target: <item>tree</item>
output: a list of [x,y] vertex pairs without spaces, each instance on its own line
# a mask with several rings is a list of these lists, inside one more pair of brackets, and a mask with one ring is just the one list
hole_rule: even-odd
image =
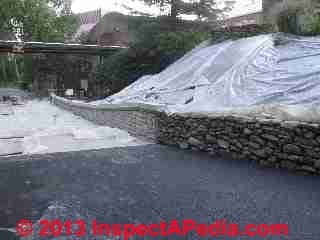
[[1,0],[0,17],[0,32],[9,32],[14,33],[15,36],[25,41],[63,41],[67,32],[72,31],[76,25],[76,19],[72,16],[63,14],[64,0]]
[[172,21],[176,22],[178,17],[184,14],[189,15],[193,15],[197,16],[199,20],[203,20],[216,19],[219,14],[223,12],[223,9],[219,9],[217,5],[217,0],[191,0],[187,1],[181,0],[140,0],[149,5],[155,5],[163,9],[169,9],[169,15]]
[[[68,37],[68,33],[74,32],[77,22],[75,17],[71,15],[69,9],[66,7],[70,6],[70,0],[5,0],[0,0],[1,7],[0,10],[0,39],[5,40],[15,40],[17,39],[25,41],[64,42]],[[32,56],[14,56],[9,54],[0,56],[0,83],[15,84],[19,83],[20,84],[27,85],[32,82],[32,76],[34,69],[34,60]],[[65,4],[67,1],[69,4]]]
[[276,26],[278,31],[285,32],[294,34],[309,35],[316,35],[320,33],[320,19],[319,8],[320,0],[306,0],[302,1],[298,0],[285,0],[274,5],[268,12],[268,17],[271,23]]

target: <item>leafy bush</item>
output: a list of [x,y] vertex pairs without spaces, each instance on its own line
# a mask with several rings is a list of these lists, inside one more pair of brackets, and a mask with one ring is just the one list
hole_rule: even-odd
[[197,44],[210,38],[210,34],[209,33],[201,32],[168,32],[170,33],[165,33],[159,34],[158,47],[159,51],[165,54],[165,55],[181,57],[183,55],[188,51],[189,51],[194,48]]
[[300,33],[301,35],[305,35],[312,36],[320,34],[320,16],[317,14],[306,14],[300,17],[301,26],[300,27]]
[[9,54],[4,54],[0,56],[0,86],[15,86],[19,85],[21,80],[22,80],[21,67],[21,62],[22,58],[19,56],[17,56]]
[[298,0],[291,0],[289,1],[284,1],[276,5],[271,13],[271,17],[274,21],[274,25],[276,25],[279,31],[282,32],[300,35],[315,35],[320,34],[320,18],[319,14],[316,10],[318,9],[318,4],[319,4],[317,0],[306,0],[302,1]]
[[109,57],[104,58],[97,68],[96,80],[99,85],[109,91],[104,93],[106,95],[116,93],[139,78],[145,75],[159,73],[198,44],[204,40],[209,39],[209,34],[201,32],[165,32],[167,33],[150,34],[149,38],[142,36],[141,40],[133,44],[129,49],[123,50]]
[[270,32],[266,26],[252,26],[243,29],[241,28],[236,31],[216,31],[212,32],[206,31],[172,31],[162,22],[155,19],[154,21],[139,25],[136,36],[139,38],[131,44],[130,48],[119,52],[109,57],[105,57],[98,67],[96,73],[96,84],[100,86],[100,89],[105,89],[106,91],[99,95],[107,96],[116,93],[132,83],[142,76],[146,75],[159,73],[197,45],[203,41],[210,39],[214,42],[218,42],[230,39],[235,39],[257,35],[263,33]]

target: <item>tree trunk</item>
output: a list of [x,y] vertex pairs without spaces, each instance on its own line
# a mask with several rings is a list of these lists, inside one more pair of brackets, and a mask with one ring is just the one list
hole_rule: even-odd
[[174,31],[176,28],[178,13],[178,0],[171,0],[171,8],[170,15],[171,25]]
[[7,70],[6,61],[7,63],[6,55],[1,55],[1,59],[0,57],[1,62],[2,74],[2,79],[1,84],[5,86],[6,86],[8,79]]

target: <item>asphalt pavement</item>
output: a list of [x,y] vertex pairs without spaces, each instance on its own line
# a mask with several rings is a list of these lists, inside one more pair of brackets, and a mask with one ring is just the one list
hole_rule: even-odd
[[[169,147],[157,145],[144,146],[77,152],[61,153],[45,155],[0,158],[0,228],[12,228],[19,219],[29,219],[35,223],[39,219],[58,219],[62,221],[76,219],[81,219],[90,222],[94,219],[102,223],[140,223],[149,224],[164,221],[190,219],[206,224],[223,219],[230,223],[235,223],[243,226],[250,223],[257,224],[265,223],[269,224],[280,223],[289,225],[289,237],[269,237],[265,239],[320,240],[320,177],[297,175],[284,170],[263,168],[250,161],[225,160],[202,153],[184,151]],[[212,239],[214,238],[201,238],[194,234],[184,237],[169,237],[160,239]],[[217,237],[215,239],[263,239],[259,238],[237,237],[233,238]],[[107,239],[87,236],[79,239]],[[58,237],[57,239],[78,239],[74,237]],[[34,234],[30,239],[43,239]],[[159,239],[161,238],[144,238],[148,239]]]

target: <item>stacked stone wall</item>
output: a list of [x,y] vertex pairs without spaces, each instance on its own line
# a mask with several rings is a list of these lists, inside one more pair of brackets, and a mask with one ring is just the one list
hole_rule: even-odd
[[111,105],[98,107],[87,104],[81,104],[72,102],[59,97],[53,96],[51,100],[56,105],[88,120],[98,124],[127,130],[130,134],[139,138],[148,140],[167,145],[175,146],[184,149],[188,149],[207,152],[213,155],[219,155],[239,160],[252,160],[264,166],[279,168],[285,168],[294,171],[315,174],[320,174],[320,125],[317,123],[312,123],[292,121],[283,121],[275,119],[239,116],[220,116],[192,114],[183,114],[168,115],[163,112],[148,108],[139,106],[123,106]]
[[286,168],[290,170],[314,173],[320,173],[320,128],[319,124],[288,121],[281,121],[273,119],[262,119],[242,117],[226,116],[209,117],[207,116],[190,116],[174,115],[162,117],[160,124],[159,142],[165,144],[177,146],[184,149],[189,149],[205,151],[215,155],[219,155],[228,156],[237,159],[242,159],[253,160],[262,165],[279,168]]

